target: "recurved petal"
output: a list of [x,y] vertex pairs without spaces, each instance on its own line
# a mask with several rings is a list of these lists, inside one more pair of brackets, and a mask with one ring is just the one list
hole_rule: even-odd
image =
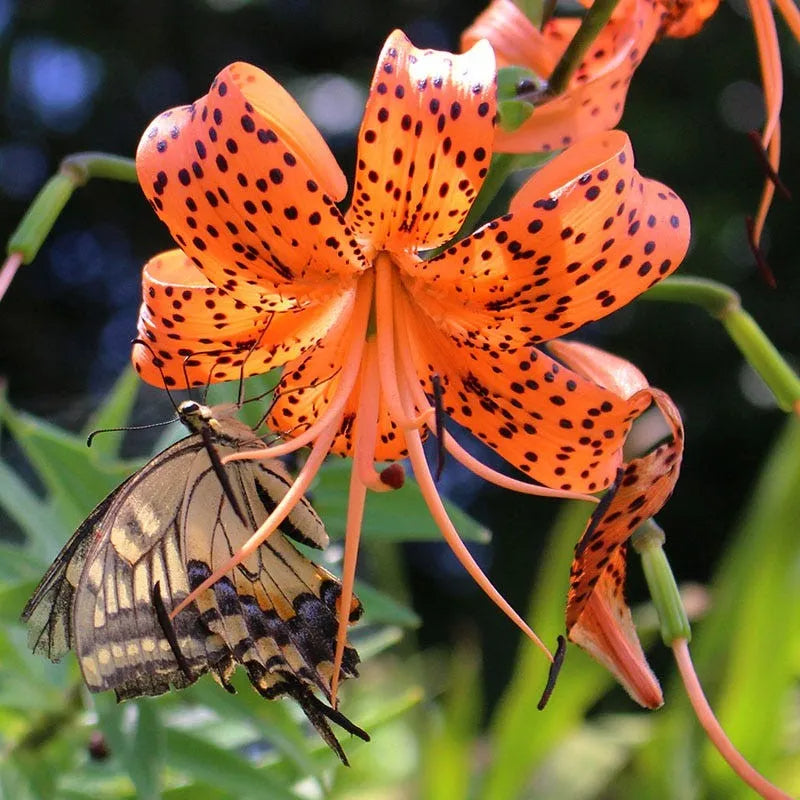
[[510,214],[491,222],[429,262],[401,261],[404,270],[416,279],[410,282],[414,298],[450,336],[491,348],[538,343],[567,334],[622,307],[675,270],[688,249],[690,226],[688,212],[679,197],[663,184],[641,177],[633,166],[633,155],[627,135],[613,130],[580,142],[547,164],[527,182],[512,201]]
[[181,251],[176,249],[159,254],[146,264],[143,271],[143,296],[138,325],[139,336],[150,345],[152,352],[142,345],[135,345],[131,354],[134,366],[144,380],[156,386],[186,387],[187,376],[190,386],[204,386],[211,382],[239,379],[241,375],[261,374],[298,356],[314,345],[340,317],[348,317],[352,301],[352,294],[344,293],[327,301],[277,313],[258,306],[249,306],[212,284]]
[[469,342],[459,343],[449,340],[419,314],[413,319],[408,305],[405,315],[409,329],[410,350],[419,380],[424,381],[425,391],[432,396],[431,375],[437,373],[442,381],[444,412],[534,480],[550,487],[585,492],[594,492],[609,487],[622,463],[621,448],[633,419],[649,405],[649,398],[642,403],[638,398],[628,401],[571,371],[535,348],[512,346],[490,352]]
[[[657,0],[623,0],[591,46],[563,93],[539,103],[530,118],[514,132],[498,130],[494,151],[518,153],[558,150],[596,133],[613,128],[622,116],[628,88],[633,75],[656,35],[663,11]],[[541,47],[555,66],[577,29],[580,20],[569,18],[554,18],[546,24],[541,34]],[[515,62],[535,69],[544,60],[540,57],[533,62]],[[549,78],[551,70],[543,74]]]
[[561,359],[577,370],[633,402],[656,403],[671,428],[671,440],[625,465],[613,487],[597,508],[576,548],[566,612],[566,625],[569,638],[586,649],[613,672],[635,700],[648,707],[661,705],[660,690],[644,658],[624,596],[626,542],[641,523],[658,512],[670,497],[679,474],[683,448],[683,427],[679,412],[667,394],[648,386],[641,372],[623,359],[586,345],[563,342],[551,347]]
[[447,241],[459,230],[486,175],[491,158],[496,100],[496,72],[493,51],[487,42],[481,42],[464,55],[415,48],[401,31],[396,31],[387,39],[376,68],[359,136],[357,169],[353,202],[347,218],[359,237],[368,240],[376,250],[430,249]]
[[191,105],[166,111],[150,124],[137,150],[137,172],[145,194],[180,246],[212,282],[245,302],[273,309],[285,308],[298,298],[336,292],[365,266],[362,255],[334,202],[346,192],[346,181],[324,141],[294,100],[267,74],[248,64],[236,63],[225,68],[215,80],[209,93]]
[[555,47],[552,39],[538,29],[512,0],[493,0],[464,32],[461,38],[461,50],[467,51],[482,39],[488,40],[493,47],[499,67],[514,66],[524,66],[542,77],[549,77],[568,41]]
[[584,649],[610,671],[632,698],[642,706],[654,709],[664,704],[660,684],[648,664],[635,629],[629,608],[624,599],[623,585],[626,549],[624,545],[615,550],[610,559],[608,568],[600,576],[578,622],[569,629],[569,639]]

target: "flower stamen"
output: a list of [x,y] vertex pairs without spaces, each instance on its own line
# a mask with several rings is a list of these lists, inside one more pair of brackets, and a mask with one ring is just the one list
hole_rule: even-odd
[[375,298],[377,329],[378,355],[382,394],[393,420],[401,429],[407,430],[418,429],[434,416],[434,411],[426,401],[420,414],[415,417],[405,411],[401,401],[397,378],[397,365],[395,355],[395,345],[398,328],[395,322],[395,306],[400,288],[394,276],[395,268],[390,255],[384,251],[376,255],[375,264],[376,281]]
[[553,662],[553,656],[548,648],[498,591],[477,563],[460,537],[445,508],[438,492],[425,456],[419,431],[414,430],[404,432],[410,460],[414,471],[414,475],[430,513],[441,534],[462,566],[484,592],[517,627]]

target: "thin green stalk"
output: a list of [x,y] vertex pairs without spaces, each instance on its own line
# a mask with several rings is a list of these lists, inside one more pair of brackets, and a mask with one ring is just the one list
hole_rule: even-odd
[[747,361],[761,377],[772,392],[780,408],[785,411],[800,413],[800,378],[795,371],[786,361],[751,315],[742,308],[739,295],[728,286],[711,280],[689,277],[670,277],[643,294],[642,299],[689,303],[699,306],[720,321]]
[[652,600],[658,614],[662,638],[665,645],[669,647],[678,639],[691,640],[691,629],[675,579],[663,548],[665,535],[663,531],[652,518],[640,525],[631,537],[631,543],[641,557],[643,569]]
[[520,9],[531,21],[535,26],[541,28],[544,20],[547,3],[546,0],[516,0],[516,4]]
[[600,32],[609,20],[619,0],[595,0],[585,15],[579,28],[552,73],[549,81],[548,94],[554,96],[561,94],[566,88],[570,79],[582,61],[585,54]]
[[6,249],[8,256],[20,254],[25,265],[34,259],[61,212],[75,189],[86,184],[90,178],[101,178],[136,183],[135,162],[131,159],[99,152],[88,152],[69,156],[62,161],[58,171],[38,193],[18,226],[9,238]]

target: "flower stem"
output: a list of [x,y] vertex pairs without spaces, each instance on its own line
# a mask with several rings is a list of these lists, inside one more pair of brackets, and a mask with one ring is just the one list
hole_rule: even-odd
[[738,293],[726,285],[706,279],[690,277],[670,277],[642,295],[643,299],[690,303],[699,306],[720,321],[747,361],[766,383],[782,411],[800,413],[800,379],[749,313],[742,308]]
[[789,797],[753,768],[734,746],[723,730],[710,706],[697,677],[689,650],[691,630],[672,571],[663,548],[665,538],[664,531],[650,518],[637,528],[631,539],[634,548],[642,558],[645,578],[661,624],[661,637],[674,654],[688,696],[698,720],[716,749],[739,777],[762,796],[769,799]]
[[555,96],[561,94],[566,88],[572,76],[581,63],[586,52],[610,18],[619,0],[595,0],[585,15],[581,24],[552,73],[548,83],[548,95]]
[[549,4],[544,0],[516,0],[516,3],[520,9],[536,27],[541,28],[546,12],[546,6]]
[[18,252],[14,252],[8,255],[0,270],[0,300],[4,296],[23,260],[23,254]]
[[686,691],[698,720],[719,753],[742,780],[767,800],[789,800],[790,796],[771,783],[752,767],[733,745],[718,722],[706,698],[693,665],[686,638],[677,638],[671,645]]
[[631,543],[642,559],[642,565],[648,587],[659,617],[662,639],[669,648],[675,640],[681,639],[691,640],[691,629],[675,579],[663,548],[665,534],[658,524],[651,518],[640,525],[631,537]]
[[8,255],[21,254],[21,263],[28,264],[33,260],[67,202],[76,188],[84,185],[92,178],[102,178],[136,183],[137,179],[134,160],[128,158],[96,152],[88,152],[69,156],[62,161],[58,171],[37,194],[22,220],[7,242],[6,250]]

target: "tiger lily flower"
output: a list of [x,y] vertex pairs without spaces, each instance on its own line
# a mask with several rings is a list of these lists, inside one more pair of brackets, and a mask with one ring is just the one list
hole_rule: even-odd
[[573,342],[553,342],[549,349],[578,373],[596,382],[629,402],[639,400],[657,405],[672,431],[670,440],[644,455],[623,465],[613,486],[596,509],[576,547],[572,568],[566,615],[567,636],[610,670],[634,700],[649,708],[658,708],[663,702],[660,685],[647,664],[624,595],[627,541],[641,523],[659,511],[671,495],[679,474],[683,451],[684,434],[680,414],[667,394],[650,386],[642,373],[627,361],[593,347]]
[[462,35],[461,48],[465,50],[484,37],[493,45],[500,66],[525,66],[541,79],[543,88],[533,96],[535,112],[515,131],[498,131],[494,149],[499,152],[520,153],[557,151],[595,133],[614,128],[621,118],[631,78],[658,32],[662,14],[653,12],[660,7],[651,0],[621,0],[607,24],[602,29],[563,92],[555,95],[549,93],[546,84],[580,25],[580,17],[552,17],[539,30],[512,0],[493,0]]
[[[535,642],[535,634],[494,588],[467,550],[445,511],[423,452],[422,440],[444,414],[464,426],[522,472],[525,479],[502,475],[473,458],[444,430],[442,445],[452,457],[489,481],[526,493],[565,497],[600,491],[613,482],[630,422],[647,407],[637,399],[629,401],[559,364],[536,346],[613,312],[673,271],[687,252],[690,220],[682,201],[665,186],[638,175],[627,136],[616,130],[584,141],[538,171],[515,196],[509,212],[428,260],[423,252],[445,245],[455,237],[483,181],[491,157],[496,106],[496,68],[491,46],[481,41],[463,55],[415,48],[399,30],[387,39],[375,71],[359,135],[355,188],[346,215],[335,205],[347,192],[346,180],[322,138],[291,97],[272,78],[249,64],[236,63],[222,70],[208,94],[191,105],[165,112],[148,127],[137,152],[137,170],[146,195],[182,249],[157,255],[144,269],[139,331],[153,348],[134,347],[133,362],[144,379],[156,385],[208,384],[284,366],[267,421],[285,440],[261,453],[274,458],[310,444],[311,450],[290,491],[261,528],[198,592],[233,568],[275,529],[309,485],[328,452],[352,457],[341,604],[349,607],[366,491],[387,489],[374,463],[408,457],[430,512],[457,557],[492,600]],[[340,663],[347,621],[342,614],[336,664]]]

